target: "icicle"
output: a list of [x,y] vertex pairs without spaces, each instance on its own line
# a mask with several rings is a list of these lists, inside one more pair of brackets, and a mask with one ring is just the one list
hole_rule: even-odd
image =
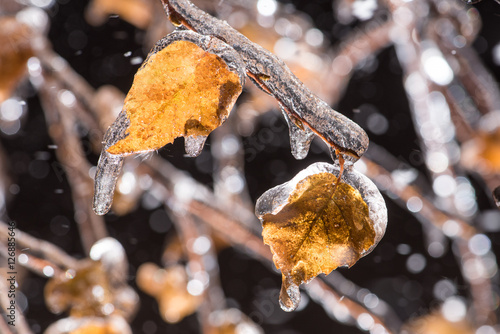
[[103,149],[100,156],[95,177],[93,208],[94,212],[98,215],[105,215],[110,209],[112,204],[116,183],[121,171],[124,159],[122,156],[110,154],[104,149]]
[[286,111],[282,110],[283,114],[289,127],[289,131],[291,150],[293,156],[298,160],[302,160],[307,156],[314,134],[310,128],[306,127],[302,129],[290,118]]
[[500,209],[500,186],[496,188],[495,189],[493,192],[493,196],[497,207]]
[[187,136],[189,137],[185,137],[185,150],[188,156],[193,157],[200,155],[204,146],[207,136]]
[[279,300],[280,306],[283,310],[287,312],[291,312],[295,310],[298,306],[300,302],[300,291],[298,286],[293,282],[291,278],[286,278],[283,274],[282,285]]

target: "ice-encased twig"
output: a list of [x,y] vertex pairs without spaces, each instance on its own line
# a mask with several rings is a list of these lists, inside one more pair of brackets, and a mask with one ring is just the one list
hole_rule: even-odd
[[103,149],[100,156],[95,177],[95,183],[93,203],[93,210],[98,215],[104,215],[110,210],[113,200],[114,192],[116,184],[122,168],[124,157],[118,155],[114,155],[107,152],[106,149]]
[[290,140],[291,152],[295,159],[301,160],[306,158],[311,144],[314,137],[314,132],[310,128],[306,127],[300,128],[295,122],[288,114],[285,110],[281,110],[287,123],[289,128],[289,134]]
[[182,25],[203,35],[214,36],[227,43],[239,54],[245,65],[248,77],[259,87],[264,91],[272,95],[289,114],[301,121],[331,146],[335,147],[340,153],[358,158],[362,156],[368,146],[368,137],[362,128],[345,116],[332,109],[328,104],[317,97],[293,74],[283,61],[262,47],[252,42],[234,29],[226,22],[209,15],[195,6],[188,0],[162,0],[163,5],[171,21],[177,25]]

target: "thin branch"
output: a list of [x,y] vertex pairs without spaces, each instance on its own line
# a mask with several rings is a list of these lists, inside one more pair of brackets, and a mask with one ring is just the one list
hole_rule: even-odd
[[339,50],[335,53],[330,70],[330,74],[327,78],[325,84],[328,88],[329,93],[328,102],[331,104],[337,104],[341,97],[354,72],[354,70],[359,63],[371,56],[375,56],[377,52],[389,45],[391,41],[390,33],[394,28],[394,22],[390,20],[381,24],[374,28],[369,26],[365,29],[355,31],[352,35],[347,37],[340,45]]
[[[27,250],[39,254],[48,260],[56,264],[65,268],[78,268],[78,261],[69,255],[60,248],[49,242],[33,237],[26,233],[16,228],[16,245],[23,251]],[[4,222],[0,220],[0,235],[3,237],[7,237],[8,233],[8,225]]]
[[[33,334],[25,318],[23,313],[15,303],[15,320],[14,318],[15,324],[16,333],[21,334]],[[13,304],[10,303],[11,301],[8,296],[8,288],[3,278],[0,281],[0,304],[2,308],[2,314]],[[13,332],[7,331],[4,333],[11,333]],[[1,320],[0,323],[4,323]],[[1,312],[0,317],[2,317]],[[1,330],[1,325],[0,328]]]
[[65,105],[61,100],[60,94],[64,91],[50,75],[44,75],[45,82],[39,89],[39,91],[49,127],[49,133],[57,147],[56,152],[58,159],[61,164],[60,168],[66,172],[68,181],[71,185],[72,196],[75,210],[75,219],[79,228],[83,246],[87,255],[94,243],[108,235],[102,217],[94,215],[91,206],[91,199],[93,195],[93,182],[88,173],[91,167],[84,154],[79,138],[75,129],[75,121],[71,108]]
[[[422,207],[418,212],[413,212],[416,217],[430,223],[452,239],[457,244],[461,261],[472,258],[479,263],[485,268],[484,259],[470,252],[468,248],[468,241],[479,232],[472,226],[458,217],[452,216],[436,208],[434,204],[422,194],[420,190],[415,185],[403,184],[396,184],[393,179],[392,174],[381,166],[370,160],[365,157],[361,160],[366,166],[365,174],[379,187],[399,198],[404,206],[411,198],[418,198],[421,203]],[[493,292],[491,282],[488,278],[482,277],[478,277],[471,280],[461,265],[462,275],[469,284],[471,288],[471,295],[473,302],[476,318],[481,322],[494,322],[496,318],[494,311],[493,298]],[[446,224],[455,224],[457,232],[454,236],[446,232]]]

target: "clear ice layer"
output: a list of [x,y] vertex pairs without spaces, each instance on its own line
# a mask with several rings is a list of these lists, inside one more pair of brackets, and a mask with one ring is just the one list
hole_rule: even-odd
[[314,137],[314,132],[310,128],[306,126],[302,130],[290,117],[285,110],[281,110],[284,116],[289,127],[289,133],[291,149],[292,155],[298,160],[304,159],[307,155],[312,141]]
[[121,156],[110,154],[104,149],[103,149],[100,156],[95,177],[94,186],[93,211],[98,215],[103,215],[110,211],[113,200],[114,192],[116,184],[122,168],[124,158]]
[[290,278],[283,277],[282,287],[281,288],[279,300],[280,307],[286,312],[291,312],[295,310],[298,306],[301,298],[300,293],[299,286],[292,282]]
[[186,154],[190,157],[196,157],[201,154],[202,151],[206,140],[208,136],[189,136],[185,137],[185,148]]

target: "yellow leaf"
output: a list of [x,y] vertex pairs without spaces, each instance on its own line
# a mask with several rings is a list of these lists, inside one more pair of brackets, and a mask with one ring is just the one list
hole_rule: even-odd
[[151,263],[145,263],[138,269],[137,276],[137,284],[140,289],[146,293],[156,298],[158,302],[161,316],[167,322],[172,323],[176,323],[197,310],[203,299],[200,295],[195,296],[190,294],[187,289],[188,278],[185,270],[183,266],[178,265],[163,269]]
[[0,103],[7,99],[11,94],[18,82],[26,71],[26,64],[29,58],[33,56],[33,51],[31,46],[32,30],[26,25],[17,21],[15,17],[2,17],[0,20],[0,43],[2,46],[0,50]]
[[[268,191],[257,202],[257,214],[262,221],[264,243],[270,245],[275,265],[283,272],[283,282],[280,301],[284,310],[292,310],[296,308],[299,298],[298,286],[310,280],[321,273],[328,274],[339,266],[351,266],[373,249],[384,233],[386,221],[386,209],[380,194],[370,181],[354,171],[346,171],[345,176],[347,180],[354,179],[353,185],[341,182],[335,187],[339,170],[328,164],[315,164],[299,174],[291,181]],[[368,204],[373,202],[375,207],[369,208]],[[376,216],[379,209],[381,217]],[[362,190],[366,197],[358,189]]]
[[163,49],[151,55],[135,76],[133,84],[126,98],[124,105],[124,110],[130,123],[126,131],[127,136],[108,148],[108,152],[112,154],[127,154],[158,149],[180,137],[206,137],[212,131],[224,122],[242,89],[239,76],[230,70],[222,58],[206,51],[192,42],[184,41],[176,41]]

